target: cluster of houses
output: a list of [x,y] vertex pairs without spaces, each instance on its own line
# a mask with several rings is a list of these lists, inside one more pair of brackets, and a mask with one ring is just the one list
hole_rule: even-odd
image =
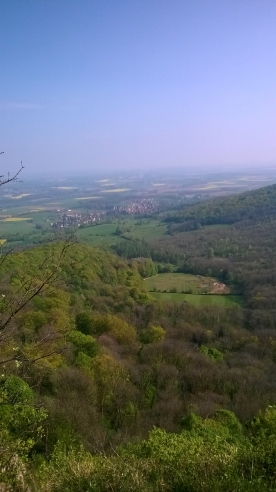
[[148,199],[135,200],[132,202],[123,202],[119,205],[107,210],[95,211],[88,213],[77,213],[71,210],[62,213],[56,222],[51,223],[52,227],[57,230],[65,228],[87,226],[94,224],[102,223],[106,217],[106,216],[122,214],[132,215],[145,214],[150,214],[158,210],[158,205],[156,201],[150,198]]
[[156,201],[154,199],[150,198],[144,198],[139,200],[135,200],[132,202],[122,203],[121,205],[116,207],[116,211],[120,213],[128,214],[132,215],[141,214],[149,214],[157,211],[158,209],[158,205]]
[[73,213],[70,209],[67,212],[62,214],[57,222],[51,223],[51,226],[55,229],[59,229],[73,227],[79,227],[85,225],[89,225],[101,222],[103,220],[104,212],[96,212],[83,214],[77,213]]

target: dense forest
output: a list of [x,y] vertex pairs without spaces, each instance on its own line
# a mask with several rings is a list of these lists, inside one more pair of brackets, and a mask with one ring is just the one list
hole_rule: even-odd
[[[4,491],[171,491],[176,492],[275,491],[276,427],[276,312],[275,308],[276,292],[275,222],[276,186],[204,203],[166,214],[169,234],[160,240],[125,240],[116,246],[116,253],[79,244],[69,237],[52,243],[18,252],[3,251],[1,258],[0,309],[0,438],[0,488]],[[200,308],[186,302],[176,303],[154,300],[145,288],[143,277],[172,270],[219,277],[233,291],[244,295],[243,307],[222,308],[215,306]]]

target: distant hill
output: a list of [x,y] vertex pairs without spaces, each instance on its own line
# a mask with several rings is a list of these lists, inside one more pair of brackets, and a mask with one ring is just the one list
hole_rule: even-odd
[[276,185],[271,185],[260,189],[222,198],[217,198],[200,204],[189,206],[180,211],[170,213],[164,220],[168,223],[182,224],[170,230],[172,231],[193,230],[205,225],[222,224],[234,224],[238,222],[246,221],[254,222],[276,216]]

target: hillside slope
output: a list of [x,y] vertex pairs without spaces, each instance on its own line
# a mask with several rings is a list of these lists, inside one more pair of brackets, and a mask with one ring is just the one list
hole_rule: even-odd
[[234,224],[243,221],[252,221],[257,222],[264,219],[275,216],[276,212],[276,185],[272,185],[256,190],[237,194],[222,198],[217,198],[200,204],[189,206],[180,212],[170,213],[164,220],[170,223],[181,223],[181,226],[172,230],[190,230],[204,225],[221,224]]
[[[221,309],[217,307],[197,308],[187,303],[174,304],[152,301],[148,298],[134,262],[132,266],[109,252],[77,244],[64,248],[64,243],[60,243],[9,255],[1,263],[1,328],[0,425],[1,448],[0,453],[1,480],[11,485],[11,490],[39,490],[57,491],[62,490],[155,490],[160,470],[158,461],[152,460],[151,453],[159,450],[174,453],[176,442],[179,450],[179,465],[184,471],[177,486],[203,480],[196,463],[201,461],[207,446],[214,458],[214,434],[216,443],[219,429],[222,433],[217,456],[221,456],[221,444],[230,445],[227,427],[216,425],[217,415],[226,415],[228,424],[241,432],[240,418],[244,423],[276,401],[275,372],[275,317],[263,312],[252,318],[252,311],[238,308]],[[141,487],[135,488],[132,480],[126,481],[125,470],[131,470],[130,478],[136,466],[142,469]],[[165,474],[161,483],[167,483],[166,490],[174,490],[177,484]],[[214,417],[215,421],[204,421],[191,415],[191,410],[202,417]],[[194,474],[186,477],[186,457]],[[202,473],[211,477],[212,486],[217,474],[207,473],[204,465]],[[42,283],[43,287],[33,298],[29,297]],[[261,463],[255,477],[263,476]],[[225,460],[225,475],[229,476],[228,464]],[[247,453],[241,466],[246,469]],[[218,414],[223,409],[234,412],[237,418],[231,412]],[[130,448],[134,439],[139,448]],[[266,460],[271,463],[273,449]],[[242,451],[244,426],[240,441]],[[150,475],[144,476],[145,465]],[[21,306],[17,314],[13,308]],[[260,461],[264,457],[260,447]],[[129,469],[129,458],[134,461]],[[238,443],[233,449],[235,456]],[[207,491],[215,489],[208,485]],[[4,326],[5,319],[11,320]],[[181,432],[187,426],[187,433]],[[24,305],[26,297],[30,300]]]

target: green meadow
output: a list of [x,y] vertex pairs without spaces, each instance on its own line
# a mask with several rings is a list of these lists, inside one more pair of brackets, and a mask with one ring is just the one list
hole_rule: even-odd
[[133,230],[130,231],[129,236],[133,239],[156,239],[163,236],[167,233],[167,225],[163,224],[156,220],[152,219],[147,220],[143,219],[141,225],[136,225],[138,224],[137,219],[131,219],[133,220],[128,222],[133,225]]
[[241,305],[242,301],[241,296],[228,295],[229,290],[225,285],[219,282],[215,278],[179,273],[164,273],[162,274],[158,274],[144,280],[147,289],[154,298],[161,300],[166,300],[174,302],[188,302],[198,306],[217,305],[223,307],[228,307],[237,304]]
[[[140,222],[135,218],[129,218],[122,221],[117,220],[108,224],[100,224],[78,229],[76,232],[77,237],[81,240],[93,246],[98,246],[103,244],[110,246],[123,239],[127,240],[132,239],[154,239],[163,236],[167,230],[166,226],[153,219],[144,219]],[[119,224],[130,230],[121,236],[116,234],[116,231]]]
[[241,296],[221,295],[199,295],[189,294],[171,293],[167,293],[151,292],[150,295],[158,300],[176,302],[188,302],[196,306],[212,306],[229,307],[242,304]]
[[212,287],[212,285],[215,281],[215,279],[208,277],[203,277],[195,275],[186,274],[182,273],[162,273],[149,278],[145,279],[146,288],[150,291],[170,291],[174,288],[176,292],[182,293],[187,291],[188,289],[190,294],[197,294],[208,293]]
[[229,290],[226,285],[214,278],[204,276],[170,272],[172,273],[166,273],[158,274],[149,278],[145,279],[146,286],[149,291],[166,292],[176,292],[184,294],[228,294]]
[[109,224],[101,224],[93,226],[78,229],[76,232],[76,236],[81,240],[92,246],[98,246],[105,245],[110,246],[120,239],[120,237],[115,235],[117,226],[117,223],[113,223]]
[[22,234],[29,233],[34,230],[35,224],[29,220],[25,220],[23,221],[1,221],[0,224],[0,233],[2,238],[6,238],[11,235],[18,234]]

